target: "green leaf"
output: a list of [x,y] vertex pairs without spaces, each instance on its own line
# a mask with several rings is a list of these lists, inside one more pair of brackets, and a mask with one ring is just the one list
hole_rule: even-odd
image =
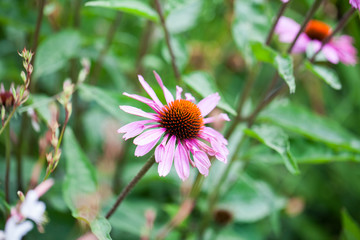
[[64,67],[68,62],[70,58],[77,56],[80,48],[81,41],[81,37],[78,31],[72,30],[65,30],[58,33],[50,36],[44,41],[40,44],[38,49],[36,53],[36,57],[34,65],[34,76],[38,77],[55,72]]
[[354,220],[349,214],[346,210],[342,210],[342,220],[343,230],[341,239],[344,240],[356,240],[360,239],[360,229],[358,225]]
[[232,25],[232,34],[236,44],[239,49],[243,54],[246,61],[251,64],[254,62],[252,52],[249,43],[255,41],[264,42],[270,26],[270,20],[268,16],[267,17],[265,2],[264,0],[236,0],[234,12],[235,16],[234,21]]
[[295,78],[293,74],[293,61],[291,57],[292,56],[287,55],[283,56],[279,53],[267,46],[259,42],[252,42],[250,43],[252,51],[257,60],[260,61],[266,62],[271,64],[277,69],[280,76],[282,77],[289,87],[290,91],[290,93],[294,93],[296,88],[295,82]]
[[295,159],[292,155],[290,151],[290,146],[289,142],[288,137],[282,129],[274,126],[264,125],[259,126],[255,126],[251,129],[246,129],[244,130],[247,135],[256,139],[267,146],[279,153],[282,158],[287,169],[293,174],[299,174],[299,169],[297,163]]
[[[188,50],[187,49],[186,42],[178,36],[171,36],[171,45],[173,52],[174,53],[177,66],[181,72],[183,70],[188,62],[189,58]],[[163,41],[162,48],[162,56],[163,56],[167,63],[171,64],[171,56],[167,45],[165,41]]]
[[155,10],[154,11],[151,7],[144,3],[140,1],[136,1],[130,0],[132,1],[91,1],[86,3],[85,6],[95,7],[99,7],[108,8],[121,11],[127,13],[146,18],[153,21],[157,22],[158,20],[158,15]]
[[89,224],[94,234],[101,240],[111,239],[109,233],[111,229],[110,225],[106,219],[98,216],[98,214],[92,207],[89,200],[95,198],[97,193],[97,187],[96,170],[80,147],[76,139],[72,130],[68,127],[66,130],[64,137],[64,153],[66,164],[66,175],[63,187],[64,200],[72,212],[73,217],[83,220]]
[[229,209],[234,215],[235,221],[240,222],[249,222],[249,223],[257,221],[271,215],[275,211],[279,210],[285,206],[285,199],[281,197],[275,195],[269,185],[262,181],[253,179],[244,173],[235,183],[229,190],[228,192],[219,203],[218,208]]
[[318,116],[304,108],[294,105],[288,104],[282,105],[273,105],[262,112],[257,120],[270,122],[281,127],[302,135],[313,140],[322,142],[333,148],[343,148],[360,153],[360,139],[354,136],[345,129],[338,123],[330,119]]
[[305,65],[308,70],[309,70],[318,77],[326,83],[333,88],[337,90],[340,90],[342,87],[341,83],[337,74],[333,69],[327,67],[314,65],[309,62],[310,61],[305,61]]
[[235,116],[237,114],[236,113],[235,109],[226,102],[223,96],[216,85],[215,80],[207,73],[199,71],[183,76],[183,81],[184,79],[185,84],[195,91],[204,98],[213,93],[218,92],[221,97],[221,99],[218,105],[218,107],[222,109]]

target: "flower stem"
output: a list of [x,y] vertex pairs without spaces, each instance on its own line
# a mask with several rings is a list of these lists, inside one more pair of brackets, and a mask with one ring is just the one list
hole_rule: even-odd
[[301,34],[305,29],[308,23],[313,17],[316,11],[324,0],[315,0],[315,1],[310,9],[307,13],[305,19],[302,24],[295,38],[291,44],[287,51],[287,53],[291,53],[296,42],[300,36]]
[[312,57],[311,56],[310,62],[314,62],[316,57],[327,43],[330,42],[330,41],[334,35],[340,31],[346,24],[351,17],[355,15],[353,14],[357,11],[356,10],[355,8],[350,8],[342,18],[339,22],[335,29],[331,32],[331,34],[324,39],[321,44],[320,48],[316,51]]
[[171,58],[172,67],[176,78],[178,82],[181,82],[181,77],[180,72],[176,64],[176,61],[174,52],[171,44],[170,35],[166,26],[165,19],[162,10],[159,0],[155,0],[156,9],[159,15],[161,23],[162,26],[164,31],[166,43],[168,47],[168,48]]
[[6,153],[6,164],[5,181],[5,200],[8,204],[9,202],[9,185],[10,169],[10,165],[11,149],[10,130],[10,124],[9,124],[6,129],[5,139]]
[[277,14],[275,21],[274,21],[271,29],[267,37],[265,44],[268,45],[270,44],[271,40],[275,30],[277,24],[281,16],[282,16],[286,9],[289,3],[290,2],[286,2],[282,4]]
[[0,136],[4,130],[10,122],[10,120],[14,114],[16,110],[16,108],[18,107],[14,106],[12,111],[8,117],[7,118],[4,124],[0,130]]
[[138,173],[123,190],[118,197],[117,201],[115,203],[106,215],[106,218],[109,219],[113,214],[114,213],[121,203],[129,193],[135,186],[138,182],[146,173],[151,167],[155,162],[155,158],[153,154],[147,161]]

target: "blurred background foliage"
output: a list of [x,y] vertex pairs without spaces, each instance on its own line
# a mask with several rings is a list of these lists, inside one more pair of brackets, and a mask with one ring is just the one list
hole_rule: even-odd
[[[27,186],[39,153],[38,140],[45,134],[50,116],[48,104],[54,101],[53,96],[61,91],[65,79],[76,81],[82,57],[91,60],[91,72],[85,83],[79,86],[73,98],[73,111],[63,144],[63,154],[57,170],[52,175],[57,183],[43,199],[47,204],[49,222],[45,227],[45,233],[40,234],[35,228],[26,239],[76,239],[89,230],[85,223],[76,220],[75,206],[71,198],[78,188],[91,188],[101,194],[80,200],[93,210],[106,213],[125,184],[130,181],[148,157],[134,158],[134,147],[131,142],[124,142],[116,132],[119,127],[137,118],[120,111],[118,105],[144,106],[122,95],[122,93],[144,92],[137,81],[137,74],[142,74],[147,81],[154,85],[153,69],[157,71],[173,93],[176,82],[164,36],[153,1],[116,1],[127,5],[115,8],[99,7],[85,0],[46,0],[38,43],[34,39],[41,0],[1,0],[0,7],[0,79],[7,90],[11,83],[20,84],[19,72],[22,67],[17,52],[26,47],[36,49],[30,99],[12,120],[12,138],[14,143],[11,169],[11,203],[17,203],[15,158],[20,151],[24,164],[22,186]],[[358,185],[360,177],[360,127],[360,72],[359,65],[350,66],[321,63],[322,67],[332,72],[342,85],[341,90],[335,90],[303,67],[295,68],[296,92],[275,101],[259,116],[253,128],[243,132],[244,126],[240,124],[230,140],[230,154],[239,159],[225,180],[215,212],[211,214],[210,228],[205,229],[204,239],[360,239],[359,231],[356,222],[360,222],[360,189]],[[271,64],[265,63],[255,70],[253,67],[256,61],[250,41],[264,41],[280,5],[280,0],[170,0],[162,2],[177,62],[187,89],[199,99],[216,90],[222,95],[221,107],[233,118],[237,103],[247,77],[256,70],[256,82],[250,99],[246,102],[243,112],[249,112],[255,106],[275,71]],[[189,181],[181,182],[174,170],[165,178],[160,178],[154,166],[146,175],[110,220],[112,229],[110,234],[113,239],[136,239],[149,235],[152,240],[161,233],[161,229],[176,215],[183,200],[189,191],[196,171],[192,169]],[[166,239],[196,239],[208,209],[208,198],[226,165],[215,161],[191,215],[182,223],[170,232]],[[334,26],[349,7],[348,1],[327,0],[314,17]],[[293,0],[284,14],[300,22],[314,0]],[[357,14],[346,26],[343,32],[354,37],[356,49],[360,47],[360,22]],[[30,107],[35,108],[40,120],[40,131],[33,130],[26,112]],[[156,214],[153,231],[146,233],[146,214]],[[281,53],[285,48],[275,37],[270,45]],[[251,136],[238,152],[237,145],[243,133]],[[293,159],[298,162],[300,175],[290,173],[299,171],[284,163]],[[5,168],[4,155],[0,154],[1,177]],[[298,66],[304,56],[294,55],[294,65]],[[1,136],[0,145],[1,153],[5,152],[4,140]],[[154,86],[158,96],[162,96],[160,87]],[[65,116],[61,112],[60,123]],[[0,226],[5,226],[2,218]]]

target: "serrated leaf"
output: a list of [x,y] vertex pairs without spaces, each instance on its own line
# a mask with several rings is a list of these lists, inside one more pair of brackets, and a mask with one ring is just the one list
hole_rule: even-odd
[[360,229],[358,225],[354,220],[349,214],[346,210],[342,210],[341,217],[342,215],[342,224],[343,230],[341,239],[344,240],[356,240],[360,239]]
[[282,158],[287,169],[293,174],[299,174],[299,170],[297,162],[290,152],[290,146],[289,142],[288,137],[282,129],[274,126],[266,125],[262,125],[260,126],[255,126],[251,129],[245,129],[244,132],[251,137],[252,137],[279,153]]
[[156,22],[158,21],[158,15],[155,10],[154,10],[149,6],[143,2],[139,1],[135,1],[131,0],[132,1],[91,1],[86,3],[85,6],[92,7],[99,7],[108,8],[121,11],[124,12],[138,16],[143,17]]
[[226,111],[235,116],[237,114],[234,108],[229,105],[225,100],[223,96],[217,87],[215,81],[208,73],[198,71],[187,75],[183,76],[183,81],[184,79],[185,84],[195,91],[204,98],[211,94],[218,92],[221,97],[221,99],[218,105],[218,107]]
[[97,193],[97,187],[96,170],[80,147],[71,128],[67,127],[64,137],[64,147],[63,151],[66,163],[66,175],[63,186],[63,193],[65,202],[72,212],[73,217],[83,220],[89,224],[94,234],[101,240],[107,240],[111,239],[109,234],[111,229],[110,225],[106,219],[99,216],[97,211],[92,208],[89,199],[95,198]]
[[258,120],[270,122],[284,128],[302,135],[313,140],[322,142],[333,148],[343,148],[360,153],[360,139],[359,139],[350,133],[339,124],[331,119],[318,116],[306,109],[295,105],[288,104],[286,105],[275,105],[263,111],[258,118]]
[[337,90],[340,90],[342,87],[341,83],[337,74],[333,69],[327,67],[314,65],[309,62],[310,61],[305,61],[305,65],[308,70],[309,70],[318,77],[326,83],[333,88]]
[[291,57],[292,56],[287,55],[283,56],[279,53],[267,46],[259,42],[252,42],[250,43],[252,51],[254,55],[258,61],[266,62],[272,64],[277,70],[279,74],[284,80],[288,86],[290,90],[290,93],[294,93],[296,88],[295,79],[295,78],[293,74],[293,61]]
[[64,67],[68,62],[70,58],[77,56],[80,48],[81,41],[81,37],[78,31],[72,30],[64,30],[59,33],[49,36],[45,41],[40,44],[36,54],[36,57],[34,65],[34,76],[37,77],[52,73]]

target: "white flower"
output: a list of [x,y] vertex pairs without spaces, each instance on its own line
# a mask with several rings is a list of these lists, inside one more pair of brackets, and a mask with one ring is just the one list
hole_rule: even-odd
[[19,223],[16,215],[12,215],[7,221],[5,227],[5,231],[0,231],[0,240],[21,240],[23,236],[27,234],[33,227],[33,223],[29,221],[23,221]]
[[25,218],[26,218],[33,220],[36,224],[40,224],[45,221],[44,214],[46,207],[44,203],[38,200],[39,197],[35,190],[30,190],[26,195],[25,199],[20,208],[21,215]]

